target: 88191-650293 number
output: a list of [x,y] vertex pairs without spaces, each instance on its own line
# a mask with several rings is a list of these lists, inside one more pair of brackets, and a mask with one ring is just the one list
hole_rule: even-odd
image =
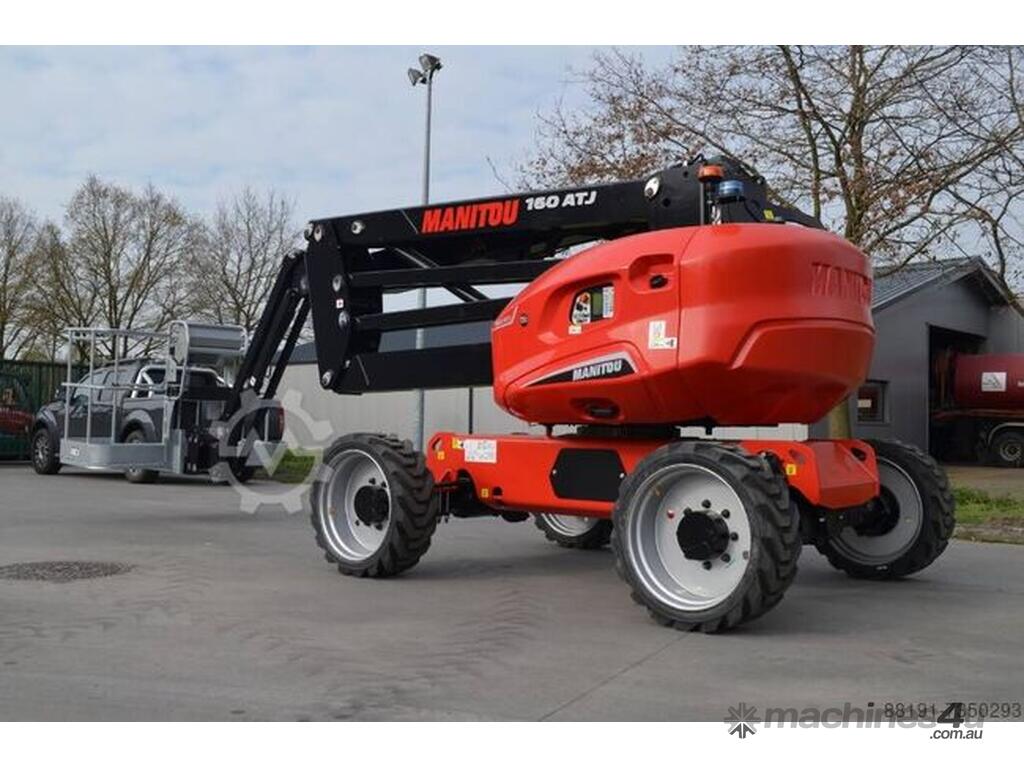
[[962,713],[967,719],[1012,720],[1021,720],[1024,713],[1024,709],[1021,702],[983,702],[963,702],[963,709]]
[[959,701],[938,704],[926,702],[885,702],[882,706],[883,715],[888,719],[901,720],[932,720],[938,723],[958,723],[966,721],[1003,720],[1021,720],[1024,716],[1024,705],[1020,702],[996,701],[985,701],[965,702]]

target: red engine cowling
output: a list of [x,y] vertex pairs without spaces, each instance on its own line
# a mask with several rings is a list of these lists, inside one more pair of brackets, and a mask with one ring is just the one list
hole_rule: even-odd
[[535,280],[507,306],[492,327],[495,399],[500,407],[521,418],[538,423],[673,424],[708,421],[721,425],[760,425],[817,421],[866,377],[875,335],[870,313],[871,279],[866,257],[844,239],[820,230],[776,224],[730,224],[662,230],[615,240],[570,257]]

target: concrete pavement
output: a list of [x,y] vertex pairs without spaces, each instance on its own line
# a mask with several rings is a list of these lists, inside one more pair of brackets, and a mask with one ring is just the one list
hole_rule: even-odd
[[320,558],[306,515],[241,514],[234,489],[181,481],[134,487],[118,477],[65,473],[51,478],[37,477],[28,466],[0,466],[0,565],[41,560],[115,561],[135,566],[126,574],[60,584],[0,579],[0,719],[538,719],[721,720],[734,705],[818,707],[874,702],[1023,701],[1024,547],[955,541],[937,563],[914,579],[888,584],[859,583],[833,571],[813,549],[804,549],[799,576],[780,606],[760,620],[722,637],[682,634],[656,626],[631,600],[613,570],[610,552],[561,551],[531,525],[488,520],[455,521],[439,528],[432,550],[413,571],[389,582],[343,578]]

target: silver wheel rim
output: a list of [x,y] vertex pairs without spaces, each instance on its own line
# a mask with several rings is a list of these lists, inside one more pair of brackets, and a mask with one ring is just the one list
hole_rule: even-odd
[[[752,542],[750,521],[744,504],[728,481],[710,469],[695,464],[677,464],[657,471],[644,481],[634,496],[633,507],[624,536],[626,552],[637,578],[647,592],[663,604],[680,611],[700,611],[713,608],[728,599],[740,584],[748,568]],[[675,535],[679,524],[688,507],[691,514],[703,512],[719,517],[728,512],[726,520],[732,538],[724,554],[716,557],[706,568],[703,561],[686,559]]]
[[923,504],[918,488],[907,472],[890,460],[877,456],[880,485],[891,493],[899,505],[898,520],[892,529],[881,535],[861,535],[852,527],[846,526],[833,541],[834,547],[847,558],[864,565],[884,565],[892,562],[911,548],[917,539],[923,523]]
[[1016,464],[1020,462],[1022,454],[1022,446],[1020,441],[1011,439],[1000,444],[999,451],[1000,457],[1004,462]]
[[601,518],[543,513],[539,515],[546,526],[559,535],[571,538],[583,536],[590,532],[601,522]]
[[36,459],[37,466],[45,466],[48,461],[50,449],[48,436],[42,432],[35,438],[34,449],[34,455]]
[[[336,556],[350,562],[363,561],[373,556],[385,541],[392,518],[393,501],[383,468],[370,454],[358,449],[350,449],[341,452],[330,459],[328,465],[329,479],[320,486],[317,502],[321,528],[329,546]],[[367,485],[373,485],[386,488],[388,492],[388,511],[386,520],[376,526],[366,524],[359,520],[355,510],[355,496],[359,489]]]

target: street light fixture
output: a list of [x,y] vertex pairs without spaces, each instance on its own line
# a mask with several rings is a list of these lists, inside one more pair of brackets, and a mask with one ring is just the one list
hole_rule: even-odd
[[[431,124],[432,98],[432,84],[434,76],[442,67],[441,59],[431,54],[425,52],[419,56],[420,69],[410,68],[406,71],[412,87],[422,84],[427,86],[425,137],[422,198],[423,205],[429,203]],[[416,390],[414,413],[413,434],[416,448],[422,451],[424,444],[424,413],[425,399],[424,390]],[[417,309],[423,309],[426,305],[426,288],[418,288],[417,293]],[[424,345],[424,330],[417,327],[415,335],[415,349],[422,349]]]
[[431,74],[443,67],[439,58],[428,53],[422,53],[418,59],[420,66],[424,73]]

